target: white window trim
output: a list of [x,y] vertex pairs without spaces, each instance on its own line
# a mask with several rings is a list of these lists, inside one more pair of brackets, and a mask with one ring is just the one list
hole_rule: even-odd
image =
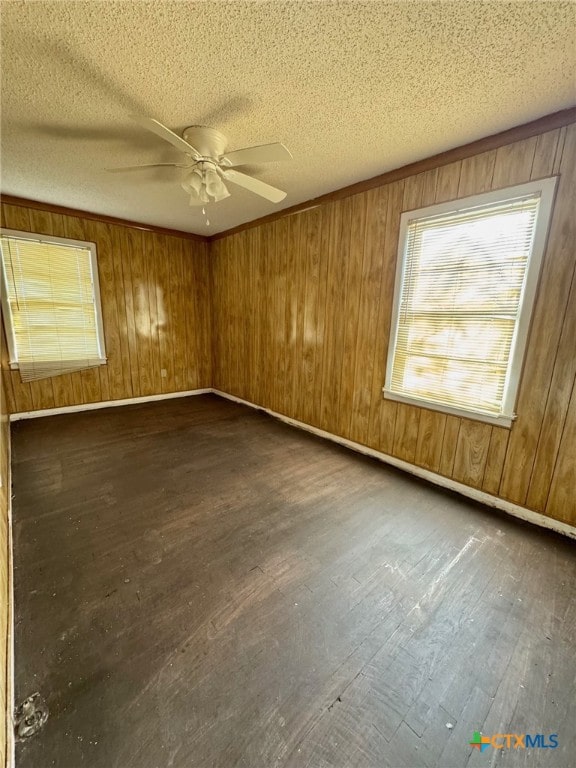
[[[401,215],[398,252],[390,337],[388,351],[385,385],[382,390],[384,398],[428,409],[510,428],[516,417],[515,409],[526,346],[543,258],[545,252],[558,176],[554,176],[481,194],[405,212]],[[540,192],[541,196],[534,233],[532,249],[520,302],[520,314],[512,342],[510,360],[505,386],[501,415],[496,416],[481,411],[449,406],[422,398],[402,395],[390,390],[398,333],[400,300],[406,261],[408,224],[413,220],[450,212],[454,213]]]
[[[105,349],[104,332],[102,314],[102,310],[97,263],[96,244],[88,241],[82,241],[61,237],[42,235],[19,230],[1,228],[0,233],[6,236],[35,241],[41,243],[55,243],[64,246],[86,248],[90,253],[90,262],[96,320],[97,339],[100,364],[107,364]],[[17,359],[15,338],[12,326],[12,319],[6,291],[7,280],[5,272],[6,266],[2,258],[1,281],[1,303],[5,326],[9,356],[9,363],[10,369],[15,370],[19,369],[19,363]]]

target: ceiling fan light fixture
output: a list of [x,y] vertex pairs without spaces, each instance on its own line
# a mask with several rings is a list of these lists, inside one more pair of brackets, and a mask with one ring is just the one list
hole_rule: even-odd
[[189,194],[199,196],[202,186],[202,175],[195,169],[193,171],[185,174],[181,184],[182,188]]
[[228,197],[230,197],[230,193],[222,181],[221,184],[221,189],[218,193],[214,195],[214,202],[218,202]]
[[216,171],[210,167],[205,173],[204,179],[206,187],[207,194],[212,197],[215,197],[221,194],[224,185]]

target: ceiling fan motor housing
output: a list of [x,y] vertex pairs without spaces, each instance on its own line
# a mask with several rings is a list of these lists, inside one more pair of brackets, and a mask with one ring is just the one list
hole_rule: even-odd
[[224,154],[227,146],[227,139],[221,132],[213,128],[201,126],[192,126],[185,129],[183,133],[183,139],[198,151],[201,156],[212,158],[216,160]]

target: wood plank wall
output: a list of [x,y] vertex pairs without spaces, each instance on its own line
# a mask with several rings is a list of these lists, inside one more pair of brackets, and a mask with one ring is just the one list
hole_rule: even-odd
[[108,364],[98,368],[23,384],[17,371],[8,372],[7,394],[10,413],[190,390],[211,386],[211,365],[210,288],[208,247],[205,243],[84,218],[20,206],[2,204],[2,226],[12,229],[96,242],[106,348]]
[[[576,125],[572,124],[346,198],[211,242],[214,322],[214,384],[216,388],[568,523],[576,524],[576,302],[575,253]],[[518,418],[511,430],[382,399],[391,315],[400,215],[404,211],[552,175],[560,175],[548,246],[541,276],[517,406]]]
[[[0,493],[0,766],[4,766],[6,762],[6,738],[7,684],[8,678],[7,659],[9,616],[9,553],[8,514],[10,479],[9,456],[9,433],[4,385],[4,373],[0,378],[0,478],[1,482]],[[5,338],[0,317],[0,332],[1,358],[3,362],[7,357]]]

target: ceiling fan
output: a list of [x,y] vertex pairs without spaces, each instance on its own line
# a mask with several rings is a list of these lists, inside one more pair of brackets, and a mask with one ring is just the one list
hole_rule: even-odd
[[224,182],[230,182],[246,189],[274,203],[279,203],[287,196],[285,192],[234,168],[240,165],[281,161],[293,158],[287,147],[280,143],[273,143],[226,152],[227,138],[216,129],[202,126],[193,126],[185,129],[181,137],[155,119],[135,115],[131,117],[142,126],[173,145],[185,155],[182,163],[158,163],[109,169],[108,172],[117,173],[147,168],[165,166],[183,169],[181,186],[190,196],[190,205],[204,205],[210,202],[217,202],[231,196]]

